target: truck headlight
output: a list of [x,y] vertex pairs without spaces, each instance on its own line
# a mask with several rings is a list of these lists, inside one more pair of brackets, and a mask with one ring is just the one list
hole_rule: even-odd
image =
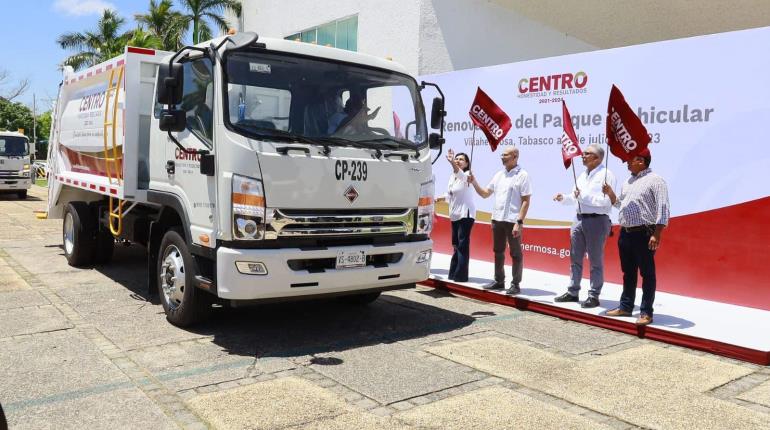
[[233,175],[232,182],[232,203],[233,225],[233,238],[240,240],[258,240],[264,238],[265,203],[264,190],[262,181],[256,179],[238,175]]
[[431,234],[434,214],[434,182],[432,180],[421,185],[418,203],[417,218],[415,233],[420,234]]

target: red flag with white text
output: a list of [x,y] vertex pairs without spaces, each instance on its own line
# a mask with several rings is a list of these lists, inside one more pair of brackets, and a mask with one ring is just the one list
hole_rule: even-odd
[[575,132],[568,109],[567,108],[566,103],[562,98],[563,116],[562,122],[563,124],[563,134],[561,140],[563,161],[565,168],[569,168],[572,162],[572,159],[582,155],[582,151],[578,144],[578,139]]
[[644,125],[628,104],[619,89],[613,84],[610,95],[608,104],[606,124],[606,132],[610,151],[616,156],[625,162],[631,159],[646,149],[651,139]]
[[511,121],[507,114],[483,91],[479,87],[469,112],[470,117],[474,124],[480,128],[487,138],[492,151],[495,151],[499,144],[511,128]]

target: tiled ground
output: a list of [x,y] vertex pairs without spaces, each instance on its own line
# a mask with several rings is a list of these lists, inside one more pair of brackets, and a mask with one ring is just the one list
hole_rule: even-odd
[[31,211],[44,208],[44,189],[35,187],[26,202],[0,195],[0,400],[12,428],[205,428],[332,429],[679,428],[770,428],[770,369],[660,344],[588,326],[444,294],[425,287],[387,294],[369,307],[355,308],[332,301],[266,305],[244,309],[217,309],[211,321],[186,331],[167,324],[156,298],[146,295],[143,249],[119,247],[112,265],[85,269],[69,268],[60,250],[61,223],[57,220],[37,220]]

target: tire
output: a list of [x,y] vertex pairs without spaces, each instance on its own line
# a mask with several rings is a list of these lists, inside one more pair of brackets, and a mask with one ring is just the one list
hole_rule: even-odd
[[23,200],[27,198],[27,190],[23,190],[18,192],[18,197]]
[[344,303],[352,305],[364,306],[369,304],[373,302],[379,298],[382,292],[370,292],[372,293],[367,293],[351,295],[339,297],[339,300]]
[[84,202],[70,202],[65,209],[63,227],[63,240],[65,256],[69,265],[76,267],[88,266],[92,264],[93,260],[95,240],[95,229],[96,225],[89,206]]
[[94,254],[93,261],[97,264],[108,264],[111,260],[113,255],[115,244],[115,239],[109,231],[97,231],[95,239]]
[[204,291],[199,290],[193,285],[196,273],[194,261],[179,227],[173,227],[166,232],[161,241],[157,263],[158,291],[163,308],[170,323],[179,327],[187,327],[204,320],[210,312],[211,302]]

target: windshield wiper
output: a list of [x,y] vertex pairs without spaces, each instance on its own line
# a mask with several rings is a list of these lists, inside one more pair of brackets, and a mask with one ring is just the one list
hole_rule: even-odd
[[379,138],[367,139],[362,142],[381,144],[387,142],[393,142],[396,146],[389,146],[391,149],[404,148],[416,151],[415,152],[417,157],[419,157],[419,150],[414,143],[408,140],[396,138],[397,137],[381,137]]
[[328,155],[331,151],[329,145],[318,140],[308,138],[304,136],[278,129],[258,128],[251,128],[236,124],[233,124],[234,127],[248,134],[261,138],[282,141],[296,142],[322,146],[324,155]]

